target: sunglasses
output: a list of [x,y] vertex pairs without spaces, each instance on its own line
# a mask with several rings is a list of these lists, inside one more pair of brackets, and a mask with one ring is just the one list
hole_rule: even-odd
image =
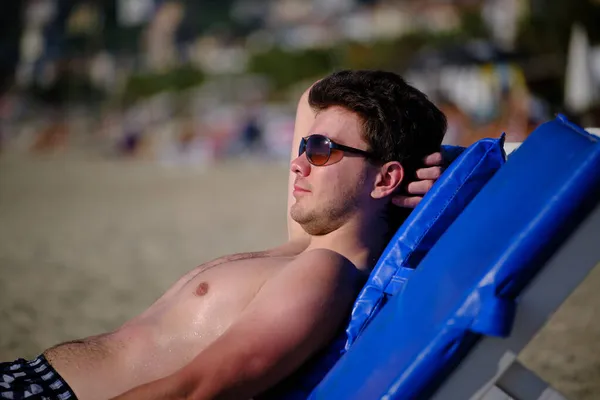
[[343,158],[344,152],[360,155],[364,157],[371,157],[370,153],[366,151],[338,144],[334,142],[326,136],[318,134],[314,134],[307,137],[302,138],[300,144],[298,155],[299,156],[306,152],[307,159],[312,165],[319,166],[324,166],[327,162],[332,161],[332,163],[340,161]]

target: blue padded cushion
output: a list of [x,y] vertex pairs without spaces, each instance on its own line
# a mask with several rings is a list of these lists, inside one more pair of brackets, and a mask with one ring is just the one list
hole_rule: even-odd
[[345,348],[347,351],[371,319],[375,317],[383,305],[388,301],[389,297],[399,293],[412,272],[435,243],[461,213],[465,207],[504,163],[506,157],[503,149],[504,134],[498,139],[483,139],[470,146],[457,157],[398,230],[379,259],[368,280],[358,297],[354,305],[350,322],[346,330],[347,338]]
[[509,334],[515,310],[515,299],[524,287],[573,230],[600,201],[600,140],[560,117],[537,128],[467,207],[420,263],[405,286],[402,295],[393,297],[366,328],[351,349],[343,356],[311,394],[310,399],[407,399],[428,397],[482,334],[502,336]]
[[369,279],[356,301],[348,327],[330,345],[302,367],[293,375],[258,398],[263,399],[305,399],[314,388],[352,344],[359,333],[385,302],[387,297],[400,291],[401,277],[416,267],[426,253],[465,207],[504,163],[505,157],[503,147],[504,135],[497,139],[482,139],[466,149],[455,146],[443,146],[444,158],[455,158],[433,187],[399,229],[380,258]]

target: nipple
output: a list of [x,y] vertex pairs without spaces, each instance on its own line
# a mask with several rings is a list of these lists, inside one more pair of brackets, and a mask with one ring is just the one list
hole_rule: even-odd
[[203,296],[208,293],[209,288],[209,284],[206,282],[201,282],[198,286],[196,290],[195,289],[195,294],[198,296]]

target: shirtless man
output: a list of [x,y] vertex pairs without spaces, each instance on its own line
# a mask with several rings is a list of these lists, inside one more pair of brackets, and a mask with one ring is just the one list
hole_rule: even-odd
[[[388,216],[395,193],[402,187],[418,196],[395,196],[397,202],[412,207],[440,174],[441,155],[437,153],[446,128],[445,117],[422,93],[407,85],[395,74],[381,72],[347,71],[331,75],[316,83],[299,101],[294,143],[296,150],[290,168],[290,242],[269,251],[224,257],[200,266],[183,277],[146,311],[110,333],[58,345],[32,361],[21,360],[0,365],[0,397],[9,392],[17,398],[27,392],[51,398],[107,399],[121,394],[120,399],[202,399],[223,398],[246,399],[259,394],[289,375],[332,339],[342,326],[361,287],[385,246],[391,229]],[[426,157],[430,167],[417,170]]]

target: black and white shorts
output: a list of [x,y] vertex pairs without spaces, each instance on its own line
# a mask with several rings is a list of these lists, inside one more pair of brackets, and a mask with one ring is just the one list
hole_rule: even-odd
[[6,362],[0,363],[0,400],[6,399],[19,400],[23,399],[38,400],[56,400],[76,399],[74,392],[49,363],[43,355],[41,355],[30,361],[22,359],[18,359],[12,362]]

